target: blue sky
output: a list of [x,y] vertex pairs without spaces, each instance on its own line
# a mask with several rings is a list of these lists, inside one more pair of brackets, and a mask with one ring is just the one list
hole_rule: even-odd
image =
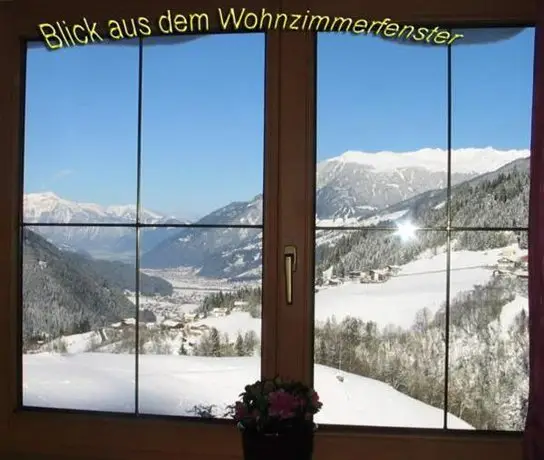
[[[142,205],[147,208],[191,218],[201,216],[232,201],[249,199],[262,191],[263,162],[264,36],[260,34],[209,36],[184,43],[144,47],[144,65],[142,160]],[[137,106],[138,98],[138,47],[109,44],[48,51],[40,45],[29,49],[27,68],[27,98],[25,136],[25,192],[52,191],[70,200],[110,204],[134,204],[136,195]],[[446,147],[446,48],[402,45],[394,41],[367,37],[328,33],[318,36],[318,160],[335,157],[347,150],[380,151],[408,151],[426,147]],[[453,51],[453,147],[529,148],[534,30],[527,30],[514,38],[495,44],[456,46]]]

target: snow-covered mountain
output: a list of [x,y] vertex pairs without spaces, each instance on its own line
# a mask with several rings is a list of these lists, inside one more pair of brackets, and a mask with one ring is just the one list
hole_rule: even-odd
[[[260,270],[256,270],[261,264],[261,243],[262,233],[259,229],[229,228],[188,228],[182,229],[144,254],[141,260],[141,268],[163,268],[183,266],[197,267],[201,269],[200,275],[214,277],[231,277],[260,276]],[[222,224],[255,225],[262,221],[262,195],[258,195],[248,202],[238,202],[232,203],[206,216],[196,223],[200,224]]]
[[[419,203],[427,194],[444,196],[442,191],[447,183],[448,152],[438,149],[422,149],[417,151],[400,153],[386,152],[372,153],[349,151],[339,156],[319,163],[317,169],[316,219],[319,226],[351,225],[365,219],[384,220],[379,216],[387,210],[393,211],[402,204],[401,215],[414,203]],[[201,273],[210,276],[234,277],[260,274],[261,231],[235,228],[181,228],[146,229],[142,233],[141,246],[143,251],[142,268],[165,268],[189,266],[201,269]],[[135,218],[135,206],[118,206],[102,207],[94,204],[76,203],[62,199],[51,193],[26,195],[24,213],[26,222],[78,222],[133,223]],[[120,227],[114,228],[57,228],[39,229],[40,233],[57,244],[67,244],[77,249],[87,251],[96,256],[128,254],[134,255],[134,230]],[[500,151],[489,147],[482,149],[471,148],[451,151],[452,185],[460,184],[499,169],[517,160],[529,158],[529,150],[516,150]],[[227,225],[254,225],[262,223],[262,195],[258,195],[246,202],[233,202],[205,216],[195,223],[204,225],[216,224]],[[179,221],[143,209],[142,220],[147,223],[175,223]]]
[[[52,192],[45,192],[43,193],[33,193],[25,194],[24,199],[24,214],[25,222],[30,223],[102,223],[119,224],[134,223],[136,219],[136,205],[122,205],[102,206],[92,203],[86,203],[71,201],[62,198]],[[141,221],[145,223],[153,224],[160,222],[167,217],[142,208],[141,213]]]
[[[137,210],[135,205],[123,205],[101,206],[97,204],[76,202],[65,199],[52,192],[25,194],[23,206],[24,219],[25,223],[93,224],[127,225],[135,223]],[[118,258],[126,255],[127,259],[134,258],[135,244],[135,229],[124,227],[41,227],[37,226],[32,229],[37,232],[61,248],[69,247],[76,251],[84,251],[96,256],[105,257],[114,256]],[[142,231],[141,246],[144,250],[150,249],[157,243],[167,237],[174,230],[170,228],[149,228]],[[186,221],[145,209],[141,209],[140,222],[147,224],[165,224],[188,223]]]
[[[409,212],[416,212],[431,198],[438,196],[443,200],[445,187],[447,183],[447,152],[438,150],[426,149],[415,152],[399,153],[384,152],[373,154],[358,152],[349,152],[339,157],[319,163],[317,169],[317,225],[359,224],[374,225],[381,220],[391,220],[392,211],[399,211],[395,219]],[[236,229],[205,229],[187,228],[163,242],[142,256],[142,268],[170,268],[183,265],[200,268],[203,275],[225,277],[259,275],[261,262],[261,232]],[[452,170],[461,172],[452,174],[452,182],[457,185],[491,174],[487,180],[492,180],[493,172],[515,162],[525,161],[529,154],[527,150],[500,151],[488,149],[465,149],[452,152]],[[241,224],[255,222],[262,211],[262,196],[257,196],[251,202],[233,203],[205,217],[199,223]],[[391,209],[400,203],[404,204],[400,209]],[[387,210],[387,217],[381,216]]]
[[[321,220],[335,219],[339,224],[345,219],[373,214],[375,211],[433,189],[440,189],[446,186],[448,158],[446,150],[436,149],[422,149],[417,151],[400,153],[386,152],[368,153],[356,151],[348,151],[340,156],[319,163],[317,169],[317,197],[316,210],[317,218]],[[529,151],[525,150],[498,151],[489,147],[482,149],[461,149],[452,151],[452,170],[451,179],[453,185],[487,172],[495,170],[516,159],[529,157]]]

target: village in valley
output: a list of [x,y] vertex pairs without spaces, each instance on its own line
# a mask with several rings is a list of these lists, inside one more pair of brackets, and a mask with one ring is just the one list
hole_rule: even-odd
[[[363,284],[384,283],[393,277],[398,276],[402,276],[402,267],[397,265],[388,265],[382,268],[357,270],[333,275],[332,268],[316,279],[315,288],[316,294],[321,289],[327,287],[338,286],[347,282],[358,282]],[[493,276],[502,276],[509,277],[528,278],[528,256],[527,251],[522,250],[516,245],[504,249],[500,253],[496,263],[482,267],[492,270]]]

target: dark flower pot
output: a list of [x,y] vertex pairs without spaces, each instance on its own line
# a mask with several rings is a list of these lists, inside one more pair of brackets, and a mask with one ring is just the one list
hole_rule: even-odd
[[312,422],[301,426],[291,428],[277,434],[263,433],[251,430],[242,430],[242,441],[244,460],[312,460],[315,426]]

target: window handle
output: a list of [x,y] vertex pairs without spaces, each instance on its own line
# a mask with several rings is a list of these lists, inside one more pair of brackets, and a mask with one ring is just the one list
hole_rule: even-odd
[[284,250],[284,259],[285,277],[286,301],[288,305],[292,305],[293,301],[293,274],[296,270],[297,259],[296,255],[297,253],[295,245],[287,245]]

